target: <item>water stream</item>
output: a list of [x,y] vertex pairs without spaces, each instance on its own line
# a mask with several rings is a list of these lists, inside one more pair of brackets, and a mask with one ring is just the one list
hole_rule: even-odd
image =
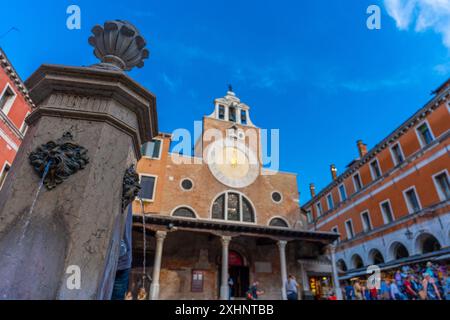
[[33,213],[38,198],[42,188],[44,184],[44,181],[47,175],[51,165],[52,161],[50,160],[46,165],[43,173],[37,190],[29,210],[25,216],[25,222],[23,227],[23,231],[19,241],[19,245],[20,244],[25,236],[32,216],[32,211]]

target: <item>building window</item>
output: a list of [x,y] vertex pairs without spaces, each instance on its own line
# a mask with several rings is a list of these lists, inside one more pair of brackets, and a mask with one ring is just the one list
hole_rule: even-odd
[[225,195],[221,195],[214,201],[212,209],[212,218],[215,219],[219,219],[224,220],[225,218],[224,211],[225,213]]
[[195,293],[202,292],[203,292],[204,288],[205,271],[203,270],[192,270],[191,290],[191,292],[197,292]]
[[236,111],[235,107],[229,107],[229,121],[236,122]]
[[449,179],[448,175],[446,171],[443,172],[438,174],[434,176],[435,185],[436,185],[439,197],[441,201],[444,201],[450,199],[450,186]]
[[7,163],[5,163],[4,167],[0,175],[0,189],[2,188],[8,174],[10,169],[10,165]]
[[225,107],[223,105],[219,105],[218,110],[218,119],[224,120],[225,118]]
[[347,235],[347,239],[352,239],[354,236],[354,232],[352,220],[350,219],[345,222],[346,231]]
[[392,209],[389,201],[385,201],[380,204],[383,217],[385,224],[388,224],[394,221],[394,219]]
[[188,191],[192,189],[193,188],[193,184],[192,180],[188,179],[184,179],[181,181],[181,185],[182,189]]
[[25,117],[26,119],[27,117],[30,113],[31,112],[27,112],[27,114],[26,114],[23,122],[20,128],[21,129],[19,129],[23,136],[24,135],[25,135],[28,128],[28,127],[25,121]]
[[6,86],[3,91],[0,97],[0,110],[4,112],[2,113],[8,114],[11,108],[16,96],[15,92],[13,90],[9,84],[6,84]]
[[362,185],[361,178],[359,174],[360,173],[355,173],[357,174],[353,175],[353,183],[354,181],[355,192],[357,192],[362,189]]
[[401,164],[404,160],[404,158],[400,145],[400,143],[397,143],[391,147],[391,152],[393,159],[394,164],[397,165]]
[[371,162],[370,163],[370,168],[373,180],[375,180],[381,177],[381,172],[379,164],[377,159],[376,159]]
[[211,215],[213,219],[216,219],[232,221],[251,222],[255,222],[255,216],[253,208],[249,201],[246,197],[239,193],[231,192],[227,192],[217,197],[213,203]]
[[270,221],[269,225],[272,226],[287,228],[289,227],[286,221],[280,218],[274,218]]
[[312,223],[313,221],[312,211],[310,210],[311,209],[307,210],[306,214],[307,220],[308,223]]
[[419,140],[422,146],[422,147],[432,142],[434,138],[428,125],[425,121],[424,123],[417,127],[417,133],[419,137]]
[[404,194],[408,209],[409,213],[412,213],[417,212],[421,210],[421,208],[418,197],[416,191],[414,187],[412,187],[405,191],[404,190]]
[[154,200],[154,196],[156,184],[156,178],[155,176],[151,176],[141,175],[140,177],[140,181],[141,189],[139,194],[139,198],[145,201],[152,201]]
[[322,209],[321,203],[319,201],[317,204],[316,202],[317,213],[317,217],[321,216],[323,212]]
[[246,125],[247,125],[247,114],[246,110],[241,110],[241,124]]
[[333,195],[329,194],[327,196],[327,201],[328,209],[331,210],[333,209],[334,205],[333,201],[332,196]]
[[282,201],[282,197],[281,193],[274,191],[276,192],[272,192],[271,196],[273,201],[277,203],[278,203]]
[[339,187],[339,192],[341,201],[346,201],[347,198],[345,186],[342,183]]
[[192,218],[196,218],[196,216],[192,209],[191,209],[187,207],[180,207],[175,210],[172,215],[174,216],[181,217]]
[[154,140],[144,143],[141,148],[141,152],[143,156],[155,159],[160,159],[162,148],[161,149],[162,144],[162,140],[158,139],[154,139]]
[[364,232],[366,232],[372,230],[372,226],[369,213],[370,212],[366,211],[361,213],[361,218]]

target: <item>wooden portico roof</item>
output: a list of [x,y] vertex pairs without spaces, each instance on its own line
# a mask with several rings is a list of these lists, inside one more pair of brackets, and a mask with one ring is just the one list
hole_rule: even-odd
[[[330,232],[324,232],[301,230],[289,228],[269,226],[245,223],[234,223],[223,221],[219,221],[203,219],[185,218],[156,214],[145,214],[145,223],[150,225],[165,226],[169,229],[174,227],[190,229],[217,231],[247,234],[257,236],[267,236],[285,238],[296,240],[303,240],[315,242],[322,242],[330,243],[336,240],[339,236],[339,234]],[[142,215],[134,215],[132,220],[136,223],[142,223]]]

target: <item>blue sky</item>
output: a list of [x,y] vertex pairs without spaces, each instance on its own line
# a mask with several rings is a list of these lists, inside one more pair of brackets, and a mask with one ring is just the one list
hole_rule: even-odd
[[[319,190],[330,182],[329,164],[335,163],[340,173],[357,154],[356,140],[361,139],[371,148],[431,98],[430,92],[447,79],[450,73],[450,0],[422,0],[274,1],[196,1],[136,1],[73,1],[8,1],[8,13],[0,20],[0,44],[24,80],[42,63],[89,65],[97,62],[87,41],[92,26],[110,19],[122,19],[132,21],[145,37],[151,53],[143,69],[133,70],[130,75],[157,95],[160,130],[166,132],[179,128],[193,129],[193,121],[211,112],[213,99],[225,95],[228,82],[232,84],[237,95],[251,107],[251,116],[254,123],[263,128],[280,128],[280,169],[297,173],[302,204],[309,199],[309,183],[314,182]],[[72,3],[81,7],[81,30],[67,30],[66,25],[66,9]],[[366,9],[372,3],[381,7],[381,30],[368,30],[366,26]],[[20,30],[7,32],[12,26]]]

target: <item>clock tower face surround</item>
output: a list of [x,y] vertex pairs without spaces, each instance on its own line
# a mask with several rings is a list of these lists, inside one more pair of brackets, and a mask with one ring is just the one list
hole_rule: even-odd
[[214,177],[220,182],[228,187],[237,188],[243,188],[248,186],[256,180],[260,173],[260,168],[258,160],[254,152],[243,143],[237,140],[227,138],[218,140],[208,146],[206,151],[207,157],[207,163],[210,170]]

